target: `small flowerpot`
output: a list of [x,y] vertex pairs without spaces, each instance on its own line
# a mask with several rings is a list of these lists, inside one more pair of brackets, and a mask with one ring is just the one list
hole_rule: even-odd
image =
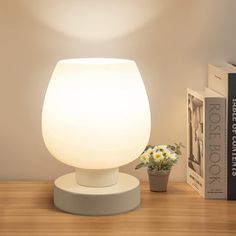
[[150,191],[157,192],[166,192],[167,190],[168,181],[170,173],[170,171],[154,171],[148,170],[149,183],[150,187]]

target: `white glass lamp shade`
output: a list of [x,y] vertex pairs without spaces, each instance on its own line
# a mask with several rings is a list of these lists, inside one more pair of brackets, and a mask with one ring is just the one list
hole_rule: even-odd
[[101,59],[76,59],[62,60],[57,63],[53,73],[46,93],[42,115],[42,130],[45,143],[48,149],[55,158],[64,163],[78,168],[89,169],[107,169],[116,168],[132,161],[138,157],[147,144],[150,134],[150,112],[148,100],[144,85],[138,69],[134,61],[119,59]]

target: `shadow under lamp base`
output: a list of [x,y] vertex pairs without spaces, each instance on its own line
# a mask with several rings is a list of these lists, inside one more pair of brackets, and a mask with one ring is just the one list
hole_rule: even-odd
[[130,211],[136,208],[140,205],[140,183],[138,179],[130,175],[122,173],[118,173],[118,181],[116,184],[106,187],[88,187],[80,185],[76,182],[76,173],[70,173],[56,179],[54,185],[54,203],[57,208],[63,211],[75,214],[84,215],[110,215],[122,213]]

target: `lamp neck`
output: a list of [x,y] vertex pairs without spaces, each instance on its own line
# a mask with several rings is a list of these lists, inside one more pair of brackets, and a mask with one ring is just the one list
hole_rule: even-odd
[[76,168],[76,180],[77,184],[88,187],[105,187],[113,185],[117,183],[118,179],[119,170],[118,168],[106,169],[101,169],[103,170],[97,169],[86,169]]

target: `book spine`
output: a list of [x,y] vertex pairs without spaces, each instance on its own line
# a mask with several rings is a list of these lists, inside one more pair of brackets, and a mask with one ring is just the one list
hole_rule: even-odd
[[230,200],[235,200],[236,198],[236,73],[229,73],[228,76],[228,102],[227,107],[228,105],[227,112],[228,117],[227,120],[228,120],[227,125],[227,199]]
[[225,146],[226,142],[226,125],[225,98],[211,97],[213,98],[205,98],[205,122],[204,132],[205,138],[204,143],[205,153],[205,180],[204,178],[205,186],[205,198],[218,199],[226,199],[226,159],[225,161],[226,150]]

